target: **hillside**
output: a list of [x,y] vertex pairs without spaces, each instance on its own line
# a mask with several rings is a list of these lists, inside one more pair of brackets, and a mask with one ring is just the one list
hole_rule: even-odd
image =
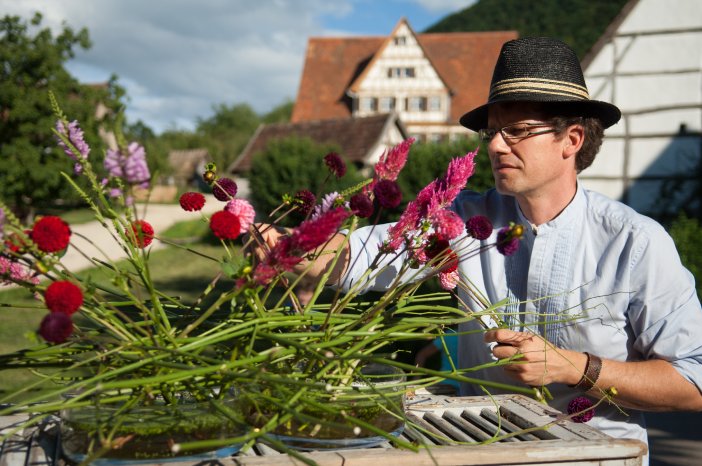
[[517,30],[520,36],[549,36],[558,38],[569,44],[576,52],[581,59],[598,39],[628,0],[534,0],[528,3],[521,0],[479,0],[474,5],[446,17],[428,28],[425,32],[489,31],[494,30]]

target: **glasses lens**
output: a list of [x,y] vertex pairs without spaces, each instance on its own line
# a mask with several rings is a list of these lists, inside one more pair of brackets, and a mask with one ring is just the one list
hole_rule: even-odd
[[491,129],[481,129],[478,131],[479,139],[485,142],[490,142],[494,137],[497,132],[497,130]]
[[523,138],[528,136],[528,130],[526,124],[518,124],[516,125],[507,126],[501,129],[502,134],[506,138]]

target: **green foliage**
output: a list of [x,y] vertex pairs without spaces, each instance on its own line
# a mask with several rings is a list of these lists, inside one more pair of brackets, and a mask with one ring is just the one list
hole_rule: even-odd
[[[386,213],[383,217],[384,222],[397,220],[406,206],[408,201],[415,198],[418,192],[433,180],[444,175],[450,160],[475,150],[479,143],[475,136],[451,142],[433,143],[415,143],[411,148],[406,166],[400,174],[397,181],[403,193],[403,203],[396,209]],[[494,186],[494,183],[486,148],[482,145],[475,158],[476,167],[474,175],[470,178],[466,189],[482,192]]]
[[291,117],[293,108],[295,103],[291,99],[274,108],[268,113],[263,116],[262,122],[266,124],[285,123],[289,122]]
[[[74,190],[67,186],[60,173],[73,173],[73,163],[57,146],[51,129],[55,123],[48,95],[50,90],[57,95],[64,110],[78,120],[86,135],[86,142],[92,147],[103,147],[98,135],[98,128],[109,124],[109,120],[119,106],[123,91],[117,84],[114,77],[104,86],[83,86],[65,70],[64,63],[74,56],[76,48],[86,49],[90,47],[88,32],[84,28],[77,32],[66,25],[55,37],[50,28],[41,28],[42,17],[38,12],[28,23],[17,16],[5,16],[0,20],[0,131],[0,197],[22,218],[31,217],[37,209],[49,206],[59,201],[65,204],[76,204],[80,201]],[[96,116],[96,109],[103,104],[108,110],[106,116]],[[94,150],[90,157],[101,157],[99,150]]]
[[702,236],[702,226],[698,219],[689,217],[682,212],[673,222],[669,229],[669,233],[674,240],[682,262],[690,271],[695,277],[698,296],[702,296],[702,252],[698,244],[699,240]]
[[477,3],[461,11],[446,17],[427,29],[426,32],[490,31],[501,30],[517,30],[520,37],[529,36],[548,36],[557,38],[570,45],[581,59],[600,37],[606,28],[621,10],[627,0],[543,0],[526,3],[519,0],[479,0]]
[[[294,195],[298,190],[305,189],[309,190],[317,195],[321,192],[341,191],[363,180],[353,165],[347,162],[347,174],[338,181],[334,175],[325,176],[328,170],[323,161],[323,156],[330,152],[339,152],[338,146],[330,145],[318,145],[308,138],[298,138],[292,137],[270,142],[266,150],[254,156],[249,178],[252,201],[259,215],[266,215],[280,205],[284,194]],[[301,218],[293,218],[299,222]]]
[[230,106],[219,104],[214,107],[214,113],[210,118],[198,120],[197,133],[205,138],[205,146],[208,150],[212,161],[220,167],[227,167],[242,150],[260,123],[260,118],[248,104],[238,104]]

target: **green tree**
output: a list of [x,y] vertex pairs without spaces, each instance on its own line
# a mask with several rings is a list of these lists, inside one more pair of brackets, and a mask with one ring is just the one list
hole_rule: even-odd
[[260,118],[248,104],[237,104],[229,106],[225,104],[219,104],[213,107],[214,114],[206,119],[198,118],[197,129],[197,134],[203,138],[204,144],[214,162],[220,167],[226,167],[237,157],[261,122]]
[[673,222],[668,230],[674,241],[679,252],[682,263],[688,268],[695,278],[698,296],[702,297],[702,252],[699,247],[699,239],[702,235],[702,226],[699,220],[695,218],[688,217],[685,213],[681,213]]
[[[66,115],[79,121],[89,145],[94,148],[91,157],[101,157],[98,128],[114,114],[124,93],[113,76],[106,85],[94,86],[82,85],[65,70],[64,63],[73,56],[76,48],[90,48],[89,32],[84,28],[77,32],[65,25],[56,37],[49,28],[41,28],[42,16],[38,12],[28,23],[17,16],[5,16],[0,21],[0,157],[0,197],[22,218],[30,218],[38,208],[45,208],[59,203],[79,203],[78,197],[63,180],[60,172],[72,173],[73,163],[57,146],[52,130],[55,123],[48,95],[49,89],[55,93]],[[105,106],[108,110],[101,120],[97,115],[98,104]]]
[[291,117],[294,105],[294,101],[289,100],[274,108],[269,112],[262,117],[262,122],[266,124],[285,123],[289,122]]
[[[340,192],[360,182],[362,178],[353,165],[347,162],[347,174],[339,180],[334,175],[326,176],[328,170],[323,161],[324,155],[330,152],[340,152],[336,145],[320,145],[307,138],[292,137],[270,142],[265,150],[254,157],[249,179],[252,201],[262,219],[280,205],[284,194],[294,195],[298,190],[307,189],[317,195],[336,191]],[[302,219],[292,216],[293,223]]]
[[529,36],[548,36],[557,38],[571,45],[581,59],[600,37],[606,28],[621,10],[627,0],[542,0],[526,3],[520,0],[480,0],[470,7],[446,17],[430,27],[425,32],[493,31],[498,30],[517,30],[520,37]]

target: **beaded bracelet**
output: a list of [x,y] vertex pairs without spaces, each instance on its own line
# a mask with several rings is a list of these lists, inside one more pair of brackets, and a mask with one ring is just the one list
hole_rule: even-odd
[[600,375],[602,367],[602,360],[597,356],[586,352],[584,353],[587,357],[587,362],[584,374],[577,384],[570,386],[573,388],[581,390],[584,392],[591,390],[595,385]]

